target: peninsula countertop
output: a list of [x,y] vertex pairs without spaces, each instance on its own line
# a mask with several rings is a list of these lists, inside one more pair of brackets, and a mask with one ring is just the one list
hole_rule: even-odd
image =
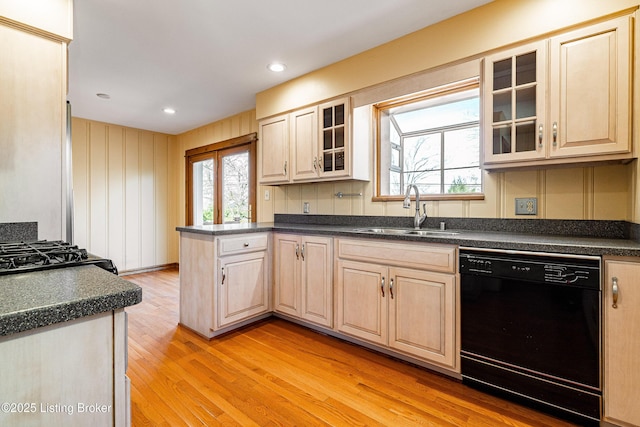
[[98,267],[90,265],[77,266],[6,275],[0,276],[0,336],[5,336],[37,328],[138,304],[142,299],[142,288]]
[[[398,226],[390,223],[376,224],[357,223],[345,224],[339,221],[335,224],[302,223],[297,222],[287,222],[210,225],[177,227],[176,231],[217,236],[261,232],[288,232],[330,235],[336,237],[351,237],[372,238],[393,241],[411,241],[429,243],[438,243],[458,245],[462,247],[504,250],[514,250],[597,256],[625,256],[640,257],[640,242],[624,237],[619,230],[620,222],[603,222],[597,223],[577,221],[553,221],[552,227],[565,227],[566,235],[554,229],[547,233],[535,233],[529,232],[531,227],[523,227],[522,231],[512,227],[507,231],[484,230],[480,227],[447,229],[445,233],[437,233],[438,229],[426,227],[437,232],[429,235],[421,235],[366,232],[366,228],[384,226]],[[603,228],[599,235],[579,235],[582,230],[576,230],[576,227],[593,227],[594,223]],[[525,226],[532,221],[524,221]],[[615,228],[609,234],[609,228]]]

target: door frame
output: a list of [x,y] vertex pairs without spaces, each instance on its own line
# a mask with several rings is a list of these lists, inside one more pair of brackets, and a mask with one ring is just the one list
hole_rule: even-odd
[[219,224],[221,217],[220,209],[221,195],[217,188],[219,177],[219,152],[231,149],[241,149],[245,146],[247,146],[249,153],[249,222],[252,222],[256,216],[256,190],[257,186],[256,173],[257,133],[254,133],[199,147],[185,151],[185,181],[186,195],[185,199],[186,207],[186,226],[193,225],[193,163],[209,158],[214,159],[214,173],[216,177],[215,203],[217,203],[214,223]]

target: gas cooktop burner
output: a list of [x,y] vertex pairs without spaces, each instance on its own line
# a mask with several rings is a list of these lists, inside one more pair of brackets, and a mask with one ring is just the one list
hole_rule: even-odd
[[85,264],[94,264],[117,275],[117,269],[110,260],[91,258],[85,249],[81,249],[74,245],[61,241],[53,241],[41,240],[43,241],[25,242],[14,242],[0,243],[0,275],[17,273],[31,271],[37,271],[46,269],[80,265]]

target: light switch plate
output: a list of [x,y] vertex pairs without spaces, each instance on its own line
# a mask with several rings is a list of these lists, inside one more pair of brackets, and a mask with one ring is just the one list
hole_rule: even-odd
[[537,198],[515,198],[515,215],[537,215]]

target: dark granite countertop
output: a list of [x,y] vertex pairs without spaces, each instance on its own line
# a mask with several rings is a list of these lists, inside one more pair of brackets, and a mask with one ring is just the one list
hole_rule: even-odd
[[627,256],[640,257],[640,242],[629,237],[631,224],[619,221],[509,220],[485,219],[462,219],[440,218],[430,219],[423,229],[437,230],[436,224],[443,220],[447,225],[447,232],[456,234],[435,234],[427,236],[420,236],[404,234],[386,234],[355,231],[359,228],[368,227],[401,227],[410,229],[412,218],[382,217],[361,217],[282,215],[273,223],[262,223],[176,227],[177,231],[217,236],[234,234],[275,231],[330,235],[338,237],[356,237],[382,239],[392,241],[411,241],[429,243],[441,243],[457,245],[464,247],[507,250],[514,250],[583,255],[608,256]]
[[63,322],[137,304],[142,301],[142,291],[140,287],[98,267],[90,265],[80,266],[0,276],[0,337],[57,323]]

